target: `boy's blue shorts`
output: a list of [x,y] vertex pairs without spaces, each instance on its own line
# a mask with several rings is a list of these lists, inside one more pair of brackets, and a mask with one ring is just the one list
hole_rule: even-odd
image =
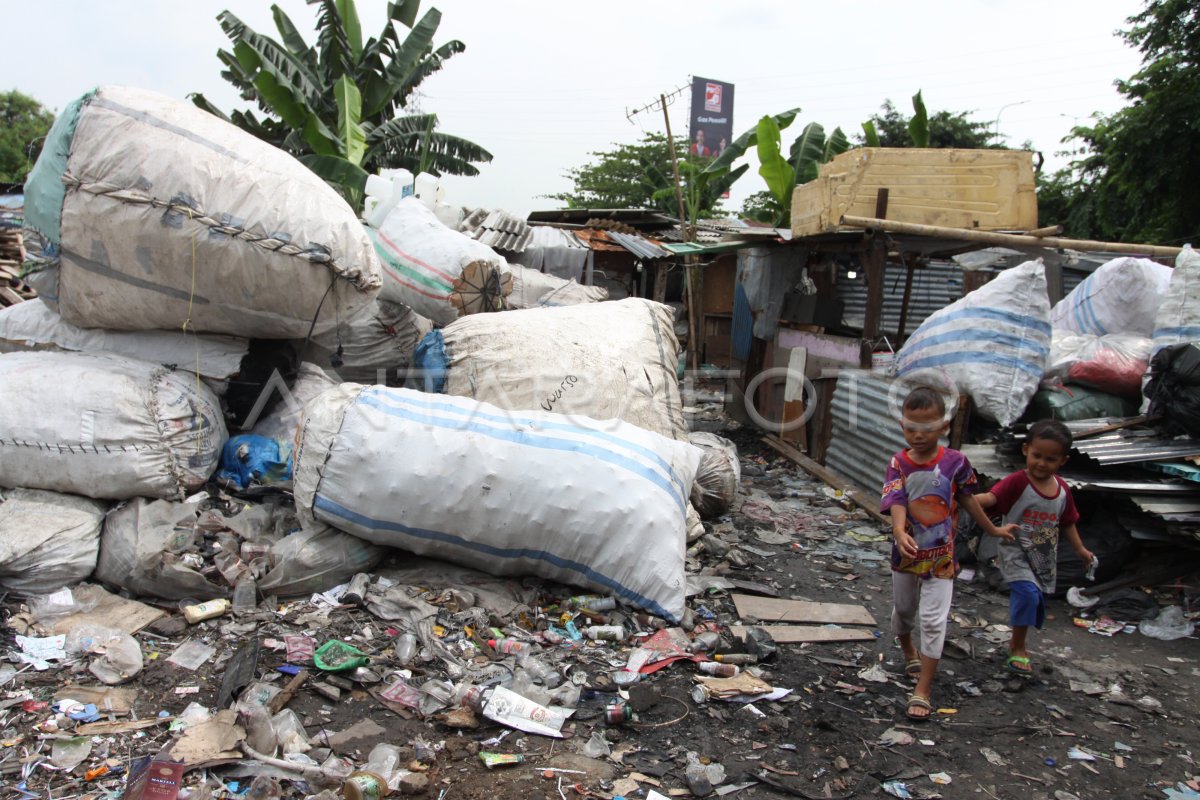
[[1038,585],[1030,581],[1015,581],[1009,583],[1010,591],[1010,625],[1014,627],[1035,627],[1039,629],[1043,627],[1045,619],[1045,598]]

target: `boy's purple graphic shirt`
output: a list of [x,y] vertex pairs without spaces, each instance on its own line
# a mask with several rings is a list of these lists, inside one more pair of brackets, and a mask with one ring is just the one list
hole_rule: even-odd
[[957,511],[957,497],[961,494],[973,494],[978,488],[977,480],[966,456],[956,450],[940,447],[937,454],[929,463],[919,464],[913,462],[906,451],[898,452],[889,463],[882,494],[881,511],[886,515],[893,506],[901,505],[907,508],[907,530],[916,542],[919,551],[914,559],[903,557],[894,541],[892,546],[891,565],[894,571],[914,573],[924,578],[954,578],[959,570],[954,552]]

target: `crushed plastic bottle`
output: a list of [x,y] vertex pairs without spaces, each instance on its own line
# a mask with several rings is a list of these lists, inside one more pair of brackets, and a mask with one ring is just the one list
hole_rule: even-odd
[[240,577],[234,588],[231,606],[234,616],[240,617],[253,613],[257,606],[257,586],[252,574],[248,571]]
[[562,683],[562,675],[539,658],[526,651],[519,654],[517,662],[519,667],[525,671],[532,679],[549,689],[557,688]]

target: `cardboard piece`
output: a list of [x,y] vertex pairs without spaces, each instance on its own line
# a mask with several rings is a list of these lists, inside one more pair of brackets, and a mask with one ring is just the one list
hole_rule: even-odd
[[186,729],[180,738],[170,746],[169,757],[183,763],[185,772],[193,769],[215,765],[233,760],[240,760],[244,757],[237,745],[246,738],[245,730],[236,723],[236,712],[231,709],[224,709],[205,722]]
[[81,584],[72,590],[77,603],[86,604],[94,601],[96,605],[89,611],[70,615],[55,620],[49,627],[51,635],[66,634],[78,626],[88,624],[112,628],[132,635],[166,615],[165,612],[137,601],[119,597],[94,584]]
[[55,701],[70,699],[86,704],[94,704],[102,714],[126,714],[130,712],[137,697],[137,691],[132,688],[126,688],[102,686],[88,686],[68,685],[59,689],[54,696]]
[[[831,628],[822,626],[788,625],[776,625],[774,626],[756,626],[768,633],[774,642],[781,644],[816,642],[865,641],[875,639],[873,631],[857,628]],[[750,626],[732,625],[729,630],[739,638],[744,638]]]
[[795,622],[876,625],[875,621],[865,606],[849,604],[834,604],[751,596],[742,594],[732,594],[740,619],[767,622]]

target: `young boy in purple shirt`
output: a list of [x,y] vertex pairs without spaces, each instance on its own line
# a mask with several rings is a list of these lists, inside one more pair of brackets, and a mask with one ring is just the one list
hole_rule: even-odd
[[902,431],[908,448],[892,457],[887,470],[880,509],[891,516],[893,541],[891,563],[893,582],[892,625],[904,654],[908,675],[917,675],[917,683],[907,701],[906,715],[913,720],[927,720],[932,710],[931,687],[945,639],[955,579],[959,568],[954,553],[958,502],[988,534],[1011,540],[1013,525],[1001,530],[991,523],[973,495],[978,483],[966,457],[961,452],[940,446],[939,439],[949,428],[944,398],[930,387],[918,387],[910,392],[903,403]]

